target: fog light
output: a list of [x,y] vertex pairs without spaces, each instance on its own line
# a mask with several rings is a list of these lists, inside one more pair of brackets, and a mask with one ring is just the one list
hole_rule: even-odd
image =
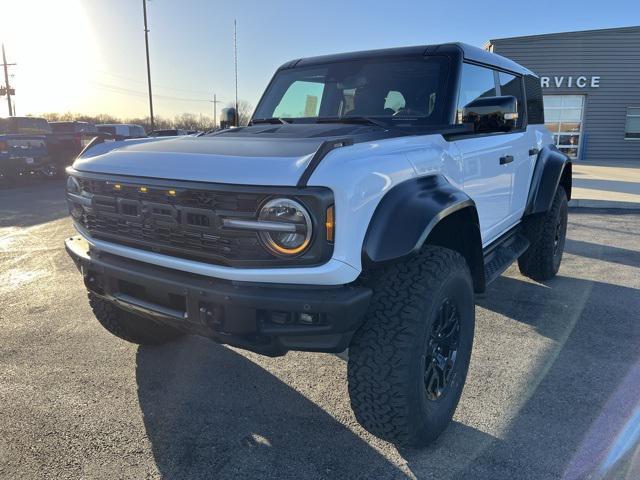
[[318,323],[318,315],[314,313],[300,313],[298,319],[299,323],[303,324],[310,325]]
[[275,324],[285,324],[289,323],[290,315],[288,312],[281,312],[275,311],[270,313],[270,321]]

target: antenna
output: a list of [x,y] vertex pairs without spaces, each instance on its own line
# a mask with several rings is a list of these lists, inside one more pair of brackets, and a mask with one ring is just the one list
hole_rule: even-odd
[[234,55],[235,77],[235,106],[236,114],[235,127],[239,126],[238,98],[238,81],[237,58],[237,23],[234,18]]

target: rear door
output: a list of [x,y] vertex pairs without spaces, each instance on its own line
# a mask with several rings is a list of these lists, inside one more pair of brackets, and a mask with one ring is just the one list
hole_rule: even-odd
[[[483,244],[490,242],[510,226],[511,217],[510,212],[513,189],[514,165],[509,159],[515,159],[515,152],[510,135],[499,133],[484,133],[482,134],[469,134],[455,141],[463,160],[464,191],[475,201],[478,213]],[[463,65],[457,109],[457,121],[462,122],[462,107],[479,98],[496,96],[496,82],[497,76],[492,69],[467,63]]]

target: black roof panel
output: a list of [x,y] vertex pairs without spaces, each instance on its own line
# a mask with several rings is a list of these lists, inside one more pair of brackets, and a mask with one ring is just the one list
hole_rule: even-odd
[[521,74],[533,74],[530,70],[507,58],[464,43],[449,43],[445,44],[400,47],[333,54],[304,58],[287,62],[280,67],[281,69],[316,65],[335,62],[359,60],[379,57],[423,55],[445,54],[455,52],[462,53],[464,59],[492,66]]

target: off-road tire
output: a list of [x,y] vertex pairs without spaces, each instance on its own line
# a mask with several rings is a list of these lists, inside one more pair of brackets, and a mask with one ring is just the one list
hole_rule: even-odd
[[[375,436],[400,445],[417,446],[425,445],[437,438],[450,422],[461,395],[469,364],[473,339],[475,315],[472,278],[465,259],[459,253],[441,247],[427,246],[415,258],[386,268],[373,282],[373,295],[363,326],[356,332],[349,348],[348,373],[348,387],[352,408],[359,423]],[[453,299],[460,314],[459,331],[459,346],[452,370],[452,380],[442,397],[429,400],[426,385],[427,352],[430,348],[434,321],[445,299]]]
[[537,281],[544,281],[553,278],[558,272],[562,258],[566,236],[568,213],[568,205],[566,193],[562,186],[558,186],[552,205],[549,211],[529,220],[525,227],[525,231],[531,244],[525,252],[518,260],[519,269],[522,274]]
[[147,318],[128,312],[101,298],[91,293],[88,294],[90,305],[98,322],[108,331],[112,334],[122,339],[132,343],[143,345],[156,345],[166,343],[176,339],[184,335],[182,332],[169,326],[162,325]]

